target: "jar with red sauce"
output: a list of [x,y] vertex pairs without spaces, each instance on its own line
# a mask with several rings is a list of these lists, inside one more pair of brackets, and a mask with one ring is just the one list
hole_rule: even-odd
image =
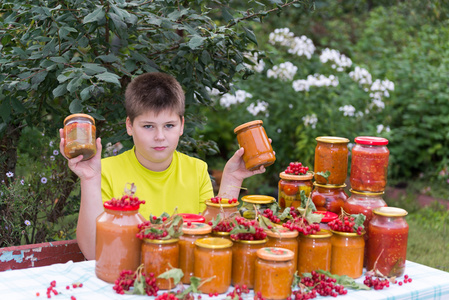
[[295,255],[293,261],[296,271],[297,264],[298,250],[298,241],[297,239],[298,235],[298,231],[294,230],[293,232],[286,228],[277,228],[277,231],[266,230],[267,238],[268,238],[267,242],[265,246],[267,247],[271,247],[284,248],[293,251]]
[[83,157],[82,161],[92,158],[96,153],[96,133],[95,120],[90,115],[84,114],[73,114],[66,117],[64,121],[64,127],[63,131],[64,139],[64,153],[66,157],[73,158],[82,155]]
[[[315,179],[316,183],[320,184],[343,185],[346,181],[348,170],[348,157],[349,151],[347,146],[349,142],[347,138],[327,136],[316,137],[317,144],[315,151],[315,160],[314,165]],[[324,173],[329,170],[330,175],[327,179],[317,173]]]
[[267,239],[261,240],[232,240],[233,242],[232,253],[233,251],[232,266],[232,283],[234,286],[238,285],[240,286],[245,285],[251,290],[254,286],[255,262],[257,256],[256,252],[261,248],[265,247]]
[[237,135],[237,139],[239,146],[244,148],[243,160],[247,169],[252,171],[258,169],[262,166],[266,167],[272,165],[276,160],[274,152],[263,125],[263,120],[256,120],[254,121],[248,122],[239,126],[234,129],[234,133]]
[[387,205],[382,196],[383,196],[384,192],[363,192],[350,189],[351,196],[348,198],[343,207],[345,211],[350,214],[357,214],[361,213],[365,215],[366,218],[364,224],[366,229],[368,225],[373,216],[373,209],[387,206]]
[[278,203],[282,210],[286,208],[292,206],[296,208],[301,206],[301,201],[300,192],[303,191],[308,198],[312,190],[313,186],[312,180],[313,174],[309,173],[302,175],[288,174],[282,171],[279,175],[280,179],[278,183]]
[[311,199],[316,206],[317,210],[324,211],[329,211],[335,213],[339,215],[341,213],[341,209],[344,205],[348,198],[348,196],[345,190],[346,184],[338,185],[324,185],[314,182],[314,188],[312,192]]
[[331,264],[330,273],[337,275],[346,275],[355,279],[361,277],[363,273],[364,251],[365,247],[364,232],[360,235],[356,233],[335,231],[331,230],[333,234],[331,238],[332,245],[331,260]]
[[389,156],[389,151],[387,147],[388,141],[387,139],[378,137],[362,136],[355,138],[356,143],[352,149],[350,179],[351,188],[358,191],[381,192],[385,190],[387,179],[387,175]]
[[394,276],[398,277],[404,274],[406,262],[407,246],[409,227],[405,219],[407,211],[401,208],[389,207],[382,207],[373,210],[373,218],[368,226],[368,232],[369,236],[367,248],[367,260],[366,265],[368,270],[375,268],[384,275],[390,277]]
[[222,213],[222,219],[230,216],[234,214],[238,213],[238,207],[239,203],[235,202],[229,203],[229,199],[226,198],[222,198],[224,199],[221,199],[220,203],[213,203],[213,202],[209,200],[205,200],[206,208],[202,213],[203,218],[204,216],[205,222],[206,223],[208,223],[217,217],[218,214]]
[[326,271],[330,271],[331,259],[331,255],[332,245],[331,240],[332,234],[329,230],[325,230],[321,229],[320,231],[314,234],[309,235],[299,234],[298,239],[298,255],[297,268],[299,275],[312,272],[320,269]]

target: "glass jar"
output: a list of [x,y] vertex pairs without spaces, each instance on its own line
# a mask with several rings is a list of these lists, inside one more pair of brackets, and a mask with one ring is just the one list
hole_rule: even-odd
[[67,158],[73,158],[83,154],[83,160],[87,160],[93,157],[96,153],[96,128],[94,119],[90,115],[84,114],[73,114],[66,117],[64,121],[64,127],[63,131],[64,135],[64,153]]
[[217,293],[221,294],[226,292],[229,288],[231,284],[232,264],[232,248],[233,244],[230,240],[217,238],[203,238],[195,241],[194,260],[194,276],[205,280],[214,277],[213,280],[203,283],[199,288],[200,292],[206,294],[213,293],[213,294]]
[[263,120],[256,120],[254,121],[248,122],[239,126],[234,129],[234,133],[237,135],[237,139],[239,146],[244,148],[243,160],[247,169],[251,171],[259,169],[262,166],[266,167],[272,165],[276,160],[274,152],[263,125]]
[[184,223],[192,222],[199,223],[205,223],[205,217],[199,214],[185,213],[179,213],[179,215],[181,215]]
[[288,207],[292,206],[296,208],[301,205],[301,199],[300,192],[304,191],[306,196],[308,197],[312,190],[313,184],[312,182],[313,174],[310,173],[303,175],[286,174],[284,171],[279,174],[280,179],[278,185],[278,203],[282,210]]
[[254,292],[256,294],[260,292],[263,299],[271,300],[286,299],[291,295],[291,285],[293,281],[295,271],[293,262],[294,254],[292,251],[283,248],[265,247],[257,250],[257,258],[255,262],[255,269]]
[[369,236],[367,250],[367,269],[372,270],[374,267],[384,275],[390,277],[394,276],[398,277],[403,275],[405,269],[408,235],[409,228],[405,218],[408,212],[403,209],[392,207],[382,207],[373,210],[373,218],[368,226],[368,230]]
[[179,239],[169,239],[165,240],[155,239],[156,240],[149,239],[144,239],[141,252],[142,258],[142,264],[144,264],[144,269],[146,274],[153,273],[156,279],[156,283],[159,289],[164,290],[175,288],[173,279],[156,278],[161,274],[172,268],[179,268]]
[[[317,144],[315,151],[315,160],[314,164],[315,180],[317,183],[322,184],[341,185],[345,183],[348,171],[348,157],[349,151],[347,146],[350,141],[346,138],[328,136],[316,137]],[[317,174],[319,172],[325,173],[326,171],[330,171],[330,175],[327,179],[322,176]]]
[[365,228],[367,228],[369,223],[373,216],[373,209],[387,206],[386,202],[383,200],[382,196],[385,192],[380,192],[376,193],[372,192],[364,192],[356,191],[350,188],[351,196],[347,200],[344,205],[344,209],[346,213],[353,214],[357,214],[361,213],[365,215],[366,219],[364,223]]
[[257,257],[256,251],[266,246],[267,239],[262,240],[233,240],[232,255],[232,284],[241,286],[246,285],[248,289],[252,289],[254,286],[254,279],[255,261]]
[[190,284],[190,279],[193,275],[194,261],[194,257],[195,241],[200,238],[204,238],[208,237],[211,232],[211,226],[203,223],[184,223],[182,228],[183,234],[179,238],[179,268],[183,271],[184,275],[181,281],[185,284]]
[[348,196],[344,189],[346,186],[346,184],[340,185],[322,185],[314,182],[314,189],[312,192],[311,199],[315,205],[317,210],[325,211],[329,211],[337,214],[341,214],[341,209],[344,205],[348,198]]
[[312,272],[320,269],[326,271],[330,271],[331,259],[331,252],[332,247],[331,240],[332,234],[330,231],[321,229],[319,232],[309,235],[298,234],[298,255],[297,268],[299,275]]
[[377,137],[362,136],[354,139],[356,143],[352,149],[350,179],[351,188],[358,191],[381,192],[385,190],[387,179],[387,175],[389,156],[389,151],[386,146],[388,143],[388,139]]
[[240,215],[247,219],[255,219],[256,213],[255,209],[262,213],[265,209],[270,208],[271,204],[277,200],[273,197],[264,195],[246,195],[241,198],[242,204],[239,210]]
[[141,240],[136,236],[139,231],[138,224],[144,223],[145,219],[138,211],[139,205],[134,206],[116,207],[104,202],[104,211],[97,217],[96,222],[95,260],[95,272],[97,277],[109,283],[114,283],[122,270],[136,270],[140,264],[140,258]]
[[360,235],[356,233],[334,231],[330,230],[333,234],[331,238],[332,245],[331,260],[331,264],[330,273],[337,275],[346,275],[355,279],[361,277],[363,273],[364,250],[365,246],[365,241],[363,236],[365,232]]
[[226,239],[230,241],[231,241],[230,232],[214,231],[212,231],[212,237]]
[[206,208],[202,213],[202,215],[205,219],[205,223],[209,223],[210,222],[217,217],[217,216],[222,210],[222,219],[230,216],[238,212],[238,207],[239,203],[237,202],[232,203],[228,203],[228,199],[223,198],[220,203],[214,203],[209,200],[206,200],[205,205],[206,203]]
[[316,211],[312,213],[322,215],[322,218],[320,224],[320,229],[328,230],[330,229],[328,225],[328,223],[338,218],[338,215],[335,213],[328,211],[323,211],[319,210],[321,211]]
[[271,247],[284,248],[290,250],[295,253],[293,261],[295,272],[297,267],[298,245],[298,241],[297,239],[298,235],[298,231],[291,231],[286,228],[277,228],[277,233],[270,230],[265,231],[267,235],[267,239],[266,247]]

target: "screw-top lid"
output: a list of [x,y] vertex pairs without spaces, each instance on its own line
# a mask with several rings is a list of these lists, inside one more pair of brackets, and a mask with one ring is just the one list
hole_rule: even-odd
[[313,177],[313,173],[310,172],[303,175],[300,175],[288,174],[284,172],[281,172],[279,175],[281,179],[294,180],[311,180]]
[[279,261],[285,261],[292,260],[294,257],[294,252],[290,250],[284,248],[270,247],[266,247],[259,249],[257,252],[257,256],[262,259],[266,260]]
[[241,200],[248,203],[259,204],[269,204],[275,202],[276,200],[275,198],[270,196],[264,195],[246,195],[242,197]]
[[185,213],[181,213],[178,215],[181,215],[183,219],[183,222],[190,222],[205,223],[205,217],[201,215],[197,214]]
[[356,232],[347,232],[339,231],[329,230],[334,234],[336,234],[341,236],[352,237],[356,237],[363,236],[366,232],[367,231],[362,231],[360,235]]
[[376,145],[374,146],[382,145],[386,145],[388,144],[388,140],[384,138],[379,137],[363,136],[358,136],[360,137],[356,137],[354,141],[358,144],[369,145]]
[[344,188],[348,185],[344,184],[340,185],[322,184],[318,184],[317,182],[314,182],[313,185],[319,187],[332,189],[337,188]]
[[332,236],[332,232],[328,230],[324,229],[322,229],[318,232],[313,234],[307,235],[305,235],[301,234],[302,237],[309,238],[319,239],[324,238],[330,238]]
[[67,116],[64,120],[64,125],[70,120],[74,118],[86,118],[90,120],[94,125],[95,123],[95,121],[93,117],[87,114],[84,114],[80,113],[78,114],[74,114]]
[[191,222],[193,223],[187,223],[184,221],[183,225],[182,230],[184,234],[207,234],[211,232],[212,228],[210,225],[203,223]]
[[138,210],[140,206],[140,204],[135,205],[131,205],[117,206],[113,205],[109,202],[104,202],[103,205],[105,209],[107,209],[117,211],[129,211]]
[[241,130],[247,127],[248,127],[256,125],[262,125],[263,123],[263,121],[261,120],[253,120],[255,121],[251,121],[238,126],[234,129],[234,133],[236,134]]
[[389,217],[402,217],[407,215],[408,213],[405,209],[394,207],[382,207],[373,209],[373,214]]
[[155,244],[166,244],[175,243],[179,241],[179,239],[178,238],[168,239],[148,239],[146,238],[142,240],[145,242]]
[[237,202],[229,203],[228,202],[229,199],[223,197],[220,203],[214,203],[209,200],[206,200],[205,203],[207,206],[220,207],[227,208],[231,207],[235,207],[239,205],[238,200]]
[[334,143],[332,144],[341,143],[349,143],[349,139],[340,137],[328,136],[326,136],[316,137],[316,141],[326,143]]
[[322,215],[321,223],[327,223],[334,220],[338,218],[338,215],[335,213],[328,211],[315,211],[314,214],[318,214]]
[[375,192],[359,191],[354,190],[351,188],[349,189],[350,193],[361,195],[372,196],[376,196],[383,195],[384,193],[384,191],[379,192]]
[[294,230],[295,231],[290,231],[289,229],[285,228],[276,228],[276,232],[275,232],[271,230],[265,230],[266,235],[273,238],[296,238],[298,235],[298,231]]
[[263,244],[267,242],[267,238],[260,240],[239,240],[233,239],[231,236],[231,240],[234,242],[245,244],[249,244],[252,245],[257,244],[255,245],[259,244]]
[[230,240],[221,238],[216,238],[212,237],[210,238],[206,238],[198,239],[195,241],[195,245],[199,247],[211,249],[225,249],[230,247],[234,244]]

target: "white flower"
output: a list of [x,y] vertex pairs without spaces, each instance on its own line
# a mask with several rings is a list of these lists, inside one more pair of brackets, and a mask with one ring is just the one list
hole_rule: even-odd
[[303,36],[299,37],[295,37],[293,33],[287,28],[280,29],[275,29],[274,32],[270,33],[269,38],[269,43],[273,44],[273,45],[277,43],[283,46],[289,47],[288,52],[289,53],[295,54],[299,56],[306,56],[309,60],[316,49],[314,45],[312,40],[303,35]]
[[28,220],[25,220],[24,222],[26,226],[30,226],[31,224],[32,223]]
[[55,157],[54,156],[50,156],[50,160],[53,161],[55,160]]
[[315,114],[311,114],[313,115],[307,115],[302,118],[303,122],[306,127],[310,125],[311,127],[311,128],[315,129],[316,125],[318,121],[318,120]]
[[259,60],[258,58],[258,54],[257,52],[253,54],[249,53],[246,53],[244,54],[248,59],[254,63],[254,65],[246,64],[246,63],[244,64],[247,68],[255,71],[256,72],[261,73],[265,68],[265,63],[263,60]]
[[213,96],[217,96],[221,93],[220,92],[218,89],[214,88],[210,89],[209,87],[206,87],[207,92],[208,90],[209,95]]
[[284,81],[291,80],[292,80],[298,69],[296,66],[295,66],[290,62],[286,62],[279,65],[276,65],[272,67],[274,68],[268,70],[267,72],[267,76],[268,78],[272,77],[274,78],[278,78]]
[[302,79],[294,81],[292,85],[294,90],[297,91],[309,91],[310,87],[313,86],[319,86],[317,87],[326,86],[334,86],[334,87],[338,86],[339,82],[338,78],[333,75],[331,75],[327,77],[321,74],[316,74],[314,75],[308,75],[307,79],[306,80],[302,80]]
[[345,105],[341,107],[339,107],[339,111],[343,111],[343,115],[346,116],[354,116],[355,112],[355,107],[354,107],[351,105]]
[[24,179],[21,179],[20,182],[21,185],[24,185],[25,181],[24,183]]
[[332,68],[337,70],[337,71],[341,72],[345,70],[345,68],[351,67],[352,63],[351,59],[340,53],[338,50],[326,48],[322,52],[320,56],[320,60],[323,64],[329,62],[334,62],[331,66]]
[[7,172],[6,175],[9,179],[10,178],[14,176],[14,173],[12,172]]
[[268,106],[268,103],[264,101],[257,100],[257,104],[253,103],[249,104],[251,105],[247,107],[247,111],[254,116],[258,115],[261,112],[265,112]]
[[41,183],[46,184],[47,182],[47,178],[46,177],[42,177],[41,179]]
[[[356,66],[354,70],[349,73],[349,75],[353,80],[357,82],[361,85],[371,85],[372,83],[372,77],[370,73],[365,69],[358,66]],[[367,89],[364,90],[367,91]]]
[[377,124],[377,133],[379,134],[384,130],[386,132],[390,132],[390,128],[389,126],[385,127],[384,126],[383,124],[379,124],[378,126]]
[[231,105],[245,102],[246,98],[252,98],[252,94],[242,90],[237,90],[234,96],[228,93],[224,94],[220,99],[220,105],[225,108],[229,108]]
[[280,129],[279,127],[277,130],[277,134],[278,132],[280,134],[282,131],[281,127]]
[[59,154],[59,151],[58,150],[54,150],[53,152],[53,156],[54,154],[55,156]]
[[55,142],[51,141],[49,143],[50,148],[51,147],[53,147],[53,143]]

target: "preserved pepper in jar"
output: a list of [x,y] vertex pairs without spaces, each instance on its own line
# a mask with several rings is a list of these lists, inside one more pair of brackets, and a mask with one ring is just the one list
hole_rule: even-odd
[[262,213],[265,209],[269,209],[276,200],[274,197],[263,195],[246,195],[241,198],[242,202],[242,206],[239,209],[240,215],[247,219],[255,219],[256,213],[255,208]]
[[215,203],[210,200],[206,200],[205,205],[206,203],[206,209],[202,213],[202,215],[205,219],[205,223],[208,223],[217,217],[218,214],[222,213],[222,219],[229,217],[234,214],[238,213],[238,204],[237,198],[234,202],[233,199],[215,197],[214,199],[218,199],[218,203]]
[[[346,138],[328,136],[316,137],[317,144],[315,151],[315,160],[314,165],[315,179],[316,183],[320,184],[341,185],[345,183],[348,171],[348,157],[349,151],[347,146],[350,141]],[[330,171],[330,175],[327,179],[317,173],[325,173],[326,171]]]
[[340,185],[324,185],[314,182],[314,189],[312,192],[311,199],[316,206],[317,210],[324,211],[329,211],[337,214],[341,214],[341,209],[344,205],[348,198],[348,196],[345,191],[346,184]]
[[360,235],[356,233],[335,231],[331,230],[333,234],[331,238],[332,245],[331,260],[331,264],[330,273],[337,275],[346,275],[355,279],[361,277],[363,273],[364,251],[365,245],[364,232]]
[[311,235],[307,235],[299,234],[298,239],[298,256],[297,269],[299,274],[309,273],[320,269],[326,271],[330,271],[332,246],[331,241],[332,234],[330,231],[321,229],[320,231],[316,233]]
[[344,205],[344,211],[350,214],[357,214],[361,213],[365,215],[366,218],[364,223],[364,227],[367,228],[369,223],[373,216],[373,209],[387,206],[386,202],[383,200],[382,196],[385,192],[364,192],[356,191],[350,188],[351,196],[347,200]]
[[295,254],[290,250],[282,248],[268,247],[260,248],[256,253],[257,257],[255,264],[254,294],[260,293],[263,299],[272,300],[276,300],[287,299],[291,294],[291,284],[292,284],[295,270],[293,260]]
[[385,190],[387,179],[387,175],[389,156],[389,151],[386,145],[388,144],[388,140],[384,138],[376,137],[363,136],[355,138],[356,145],[352,149],[350,179],[351,188],[358,191],[381,192]]
[[267,239],[263,240],[233,240],[232,255],[232,284],[241,286],[245,285],[251,290],[254,286],[254,279],[255,261],[257,257],[256,251],[265,246]]
[[368,270],[375,268],[384,275],[389,277],[396,276],[402,276],[405,270],[408,235],[409,228],[405,218],[407,211],[401,208],[389,207],[381,207],[373,210],[373,218],[368,226],[368,232],[369,236],[367,248],[367,261],[366,265]]
[[288,174],[284,172],[279,173],[280,180],[278,186],[278,203],[282,210],[288,207],[292,207],[298,208],[301,204],[301,199],[300,192],[304,191],[306,197],[310,197],[309,196],[312,190],[313,184],[312,182],[313,174],[310,173],[302,175],[298,175]]
[[260,120],[255,120],[241,125],[235,128],[234,132],[237,136],[237,140],[239,145],[244,148],[243,160],[247,169],[252,171],[258,169],[262,166],[266,167],[272,165],[276,160],[274,152],[265,130],[262,125],[264,121]]
[[73,158],[83,154],[83,160],[87,160],[93,157],[96,153],[96,130],[94,118],[86,114],[73,114],[65,118],[63,131],[64,135],[64,153],[66,157]]
[[268,240],[265,246],[267,247],[271,247],[284,248],[290,250],[295,253],[293,260],[294,265],[296,270],[297,266],[298,250],[298,239],[297,241],[298,233],[296,230],[292,231],[286,228],[277,228],[276,232],[269,230],[265,231],[267,235]]

